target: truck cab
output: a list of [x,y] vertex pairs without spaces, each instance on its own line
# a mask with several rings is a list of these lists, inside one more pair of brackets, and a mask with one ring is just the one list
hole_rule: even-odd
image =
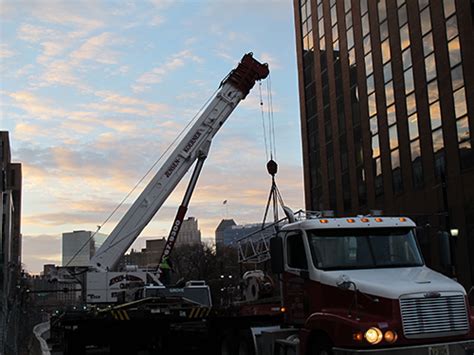
[[299,348],[301,354],[349,353],[358,352],[433,354],[466,354],[468,349],[473,349],[474,329],[474,316],[463,287],[455,281],[428,268],[425,264],[416,239],[416,224],[406,217],[382,217],[358,216],[347,218],[312,218],[296,221],[284,226],[272,243],[272,265],[275,271],[281,274],[282,305],[285,310],[285,322],[299,330]]

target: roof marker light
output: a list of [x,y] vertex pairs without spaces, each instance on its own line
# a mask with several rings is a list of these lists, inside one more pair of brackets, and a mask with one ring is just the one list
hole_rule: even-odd
[[319,220],[321,224],[327,224],[328,222],[328,220],[324,219],[320,219],[322,220]]
[[398,219],[401,221],[399,222],[406,222],[406,218],[402,217]]
[[383,220],[384,219],[377,217],[379,218],[375,218],[375,221],[378,222],[382,222]]
[[367,218],[361,218],[361,222],[368,223],[369,221],[369,219]]
[[353,219],[347,219],[347,222],[350,223],[355,223],[355,220]]

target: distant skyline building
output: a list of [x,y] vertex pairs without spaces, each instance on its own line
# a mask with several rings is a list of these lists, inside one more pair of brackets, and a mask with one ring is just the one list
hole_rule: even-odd
[[197,244],[201,243],[201,232],[198,226],[198,220],[194,217],[190,217],[183,221],[178,236],[176,240],[176,246],[184,245]]
[[62,234],[62,266],[89,266],[89,262],[91,258],[106,239],[107,235],[99,233],[94,234],[94,232],[81,230],[79,231],[67,232]]
[[460,235],[451,238],[459,281],[468,289],[474,282],[474,156],[473,150],[474,104],[474,75],[473,0],[377,0],[293,0],[294,6],[302,134],[306,209],[312,210],[334,210],[337,215],[361,213],[377,210],[393,215],[404,214],[413,218],[419,226],[418,234],[425,258],[429,265],[441,271],[439,235],[456,227]]
[[222,219],[215,231],[215,233],[216,253],[219,254],[221,250],[225,245],[224,240],[224,231],[230,227],[236,225],[236,222],[232,219]]
[[159,264],[160,258],[164,249],[166,242],[166,238],[162,237],[163,238],[150,239],[146,240],[146,246],[139,251],[132,249],[129,253],[124,255],[121,259],[119,263],[119,269],[123,269],[127,266],[132,265],[138,266],[140,268],[156,268]]
[[250,237],[254,240],[258,240],[270,237],[274,232],[274,228],[268,228],[262,231],[262,223],[256,223],[240,225],[237,225],[233,219],[223,219],[220,223],[216,230],[216,251],[218,254],[222,247],[227,247],[238,248],[238,241],[246,237]]

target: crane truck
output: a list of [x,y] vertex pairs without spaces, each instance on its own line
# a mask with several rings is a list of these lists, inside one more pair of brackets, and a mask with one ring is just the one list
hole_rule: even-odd
[[[202,162],[208,151],[211,139],[239,101],[245,97],[255,82],[268,75],[268,68],[247,55],[222,83],[220,91],[114,231],[92,260],[95,270],[88,273],[88,301],[97,301],[94,306],[62,313],[51,318],[51,339],[65,354],[84,354],[90,346],[106,346],[112,354],[176,354],[197,351],[208,354],[246,354],[261,355],[284,354],[316,355],[339,354],[418,354],[437,355],[474,354],[474,312],[464,288],[455,281],[430,269],[425,265],[416,238],[416,224],[407,217],[358,216],[333,218],[320,213],[294,214],[286,207],[286,222],[279,222],[265,252],[269,253],[273,273],[278,275],[279,295],[268,298],[267,290],[258,292],[265,287],[263,273],[256,272],[250,277],[246,293],[249,299],[221,306],[186,298],[180,288],[168,287],[166,293],[147,294],[144,298],[116,305],[106,303],[116,300],[112,286],[137,278],[143,282],[154,281],[154,276],[113,271],[119,257],[127,249],[194,161]],[[173,242],[195,182],[191,182],[168,239]],[[190,283],[188,289],[203,287],[202,283]],[[103,293],[104,281],[109,287]]]
[[[195,162],[196,164],[181,205],[179,208],[163,251],[162,259],[169,256],[173,248],[181,225],[185,216],[189,202],[210,147],[213,138],[241,100],[245,98],[256,81],[264,79],[269,73],[267,64],[261,64],[253,58],[252,53],[245,54],[239,64],[221,83],[219,90],[158,171],[112,231],[108,237],[91,259],[90,268],[86,278],[86,295],[88,303],[116,303],[121,293],[131,285],[142,287],[146,285],[161,285],[159,278],[160,272],[132,271],[116,271],[117,265],[120,259],[151,220],[180,181]],[[192,297],[200,287],[207,294],[209,289],[203,285],[194,285],[190,288],[183,289],[187,297]],[[165,288],[161,287],[162,292],[166,292]]]

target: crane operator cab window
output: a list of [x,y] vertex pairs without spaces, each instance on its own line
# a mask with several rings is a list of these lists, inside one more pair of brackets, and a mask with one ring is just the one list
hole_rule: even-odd
[[304,270],[308,270],[308,266],[304,244],[302,237],[300,233],[289,233],[286,238],[287,252],[287,264],[289,268]]

